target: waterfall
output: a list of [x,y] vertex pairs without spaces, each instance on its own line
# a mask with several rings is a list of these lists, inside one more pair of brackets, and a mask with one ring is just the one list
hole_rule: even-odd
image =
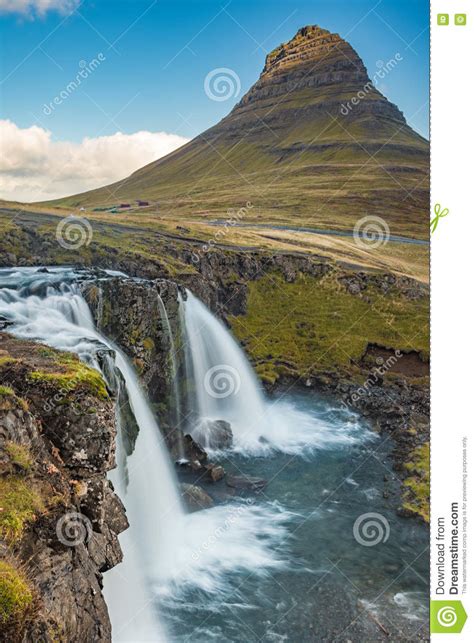
[[[104,574],[104,594],[110,613],[114,641],[153,641],[161,643],[168,638],[163,620],[172,621],[175,610],[194,601],[214,601],[215,609],[236,589],[243,606],[246,598],[238,592],[238,572],[254,578],[265,578],[270,570],[286,569],[288,556],[284,544],[288,536],[287,524],[295,517],[275,502],[236,499],[230,504],[223,504],[189,515],[182,508],[177,484],[159,428],[132,367],[125,355],[95,328],[90,311],[75,283],[84,276],[71,269],[52,268],[43,275],[36,268],[0,269],[0,316],[9,324],[8,331],[19,337],[43,342],[57,349],[74,352],[84,361],[103,372],[110,383],[115,367],[121,375],[112,383],[120,395],[122,385],[140,432],[131,448],[125,448],[124,437],[126,429],[120,407],[117,403],[117,466],[109,475],[127,510],[130,527],[119,536],[124,557],[123,562]],[[218,333],[216,360],[223,354],[231,355],[234,367],[249,376],[243,387],[264,410],[267,404],[242,353],[223,326],[191,294],[181,311],[185,334],[192,342],[184,349],[188,354],[188,377],[201,377],[210,358],[206,356],[206,343],[213,343],[208,334]],[[198,351],[188,323],[190,314],[194,322],[197,315],[206,328],[204,345]],[[189,388],[198,393],[199,409],[203,408],[202,381],[197,379]],[[237,428],[239,418],[237,405],[228,405]],[[209,407],[206,412],[220,414],[221,409]],[[252,418],[244,408],[247,429]],[[105,349],[110,358],[98,357]],[[193,364],[200,364],[201,372],[191,365],[191,355]],[[194,331],[199,332],[199,325],[195,322]],[[199,363],[200,350],[204,355]]]
[[181,302],[186,344],[185,355],[196,389],[192,394],[190,404],[196,408],[198,418],[190,429],[192,437],[205,446],[209,444],[214,420],[225,420],[231,424],[234,440],[234,448],[245,454],[261,455],[275,450],[295,455],[333,444],[335,441],[350,440],[349,434],[336,435],[329,425],[321,419],[300,410],[290,403],[278,399],[268,400],[244,352],[222,322],[216,318],[206,306],[188,290],[187,299]]
[[185,305],[181,292],[178,292],[178,296],[180,333],[180,349],[182,352],[182,363],[184,366],[184,380],[182,390],[184,394],[183,396],[184,414],[183,430],[191,434],[195,426],[195,420],[199,417],[196,396],[196,390],[192,365],[192,358],[186,330]]
[[96,368],[100,368],[96,353],[104,346],[115,351],[115,365],[123,379],[130,404],[140,430],[133,453],[125,462],[120,435],[117,440],[117,456],[118,468],[110,475],[124,503],[131,526],[119,540],[126,540],[127,557],[125,561],[104,576],[105,594],[111,615],[115,640],[164,640],[163,630],[152,604],[152,588],[157,578],[166,577],[173,562],[174,541],[181,526],[184,514],[164,442],[155,419],[141,390],[135,372],[122,352],[96,331],[90,311],[85,301],[73,285],[65,282],[55,286],[46,285],[44,298],[30,293],[28,285],[16,291],[9,288],[0,289],[0,314],[12,324],[8,330],[20,338],[39,340],[57,349],[71,351]]
[[223,419],[230,422],[237,444],[258,447],[262,437],[267,433],[264,425],[267,421],[265,400],[258,381],[245,355],[224,325],[188,290],[184,309],[186,338],[190,353],[193,378],[196,387],[195,396],[200,421],[193,434],[205,441],[208,420],[216,420]]
[[[174,564],[175,541],[180,532],[184,514],[164,442],[152,413],[137,380],[135,373],[126,357],[116,349],[116,365],[124,380],[129,402],[139,429],[139,434],[132,454],[125,459],[122,455],[123,444],[117,439],[117,468],[111,472],[110,477],[127,510],[130,526],[119,539],[126,555],[123,562],[104,576],[104,593],[113,617],[114,631],[114,641],[148,640],[159,641],[158,634],[162,629],[153,610],[153,587],[158,578],[166,578]],[[120,427],[120,408],[117,421]]]

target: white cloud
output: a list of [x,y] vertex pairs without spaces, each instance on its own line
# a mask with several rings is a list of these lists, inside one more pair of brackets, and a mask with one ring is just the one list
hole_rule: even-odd
[[81,0],[0,0],[0,12],[7,13],[18,13],[22,15],[31,17],[34,15],[43,16],[49,11],[56,11],[62,14],[68,14],[75,10]]
[[22,129],[9,120],[0,120],[0,198],[26,202],[45,200],[66,196],[103,186],[123,178],[143,166],[167,154],[184,144],[189,140],[180,136],[163,132],[140,131],[132,134],[125,134],[118,132],[112,135],[84,139],[79,143],[64,141],[56,142],[52,140],[51,132],[37,126]]

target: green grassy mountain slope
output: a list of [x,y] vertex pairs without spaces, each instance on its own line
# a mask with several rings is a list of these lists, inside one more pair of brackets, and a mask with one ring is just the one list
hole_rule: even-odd
[[364,64],[352,47],[337,35],[316,27],[305,27],[290,41],[268,54],[260,79],[222,121],[173,153],[140,169],[124,180],[106,187],[51,203],[71,207],[102,207],[140,199],[147,199],[157,211],[180,218],[212,219],[226,217],[229,210],[239,209],[249,201],[252,205],[246,215],[246,222],[259,221],[325,228],[352,229],[358,218],[367,215],[378,215],[386,220],[393,233],[419,237],[427,237],[427,218],[429,199],[429,144],[410,128],[400,110],[386,99],[369,80]]

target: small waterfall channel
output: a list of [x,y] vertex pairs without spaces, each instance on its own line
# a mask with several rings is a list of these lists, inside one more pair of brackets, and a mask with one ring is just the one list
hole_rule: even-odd
[[199,299],[187,290],[185,300],[181,302],[186,347],[185,354],[187,379],[192,381],[193,387],[189,393],[188,407],[195,409],[196,421],[190,431],[194,438],[205,446],[212,446],[212,432],[215,420],[224,420],[230,423],[233,434],[233,449],[245,455],[266,455],[276,452],[298,455],[342,442],[350,443],[355,439],[350,431],[335,431],[331,424],[302,411],[284,399],[268,400],[244,352],[228,330]]

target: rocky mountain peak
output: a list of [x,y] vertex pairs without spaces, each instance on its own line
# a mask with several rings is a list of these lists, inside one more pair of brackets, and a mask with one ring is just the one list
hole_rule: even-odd
[[294,37],[286,43],[280,45],[267,55],[263,72],[265,74],[270,74],[278,70],[292,68],[310,62],[318,62],[329,51],[333,48],[337,48],[342,44],[348,44],[337,34],[333,34],[327,30],[315,25],[300,28]]
[[243,107],[249,103],[270,96],[278,96],[305,89],[337,84],[352,86],[362,86],[369,80],[366,69],[362,61],[351,45],[338,35],[316,25],[301,27],[291,40],[280,45],[267,55],[263,70],[258,81],[243,98],[236,108]]

